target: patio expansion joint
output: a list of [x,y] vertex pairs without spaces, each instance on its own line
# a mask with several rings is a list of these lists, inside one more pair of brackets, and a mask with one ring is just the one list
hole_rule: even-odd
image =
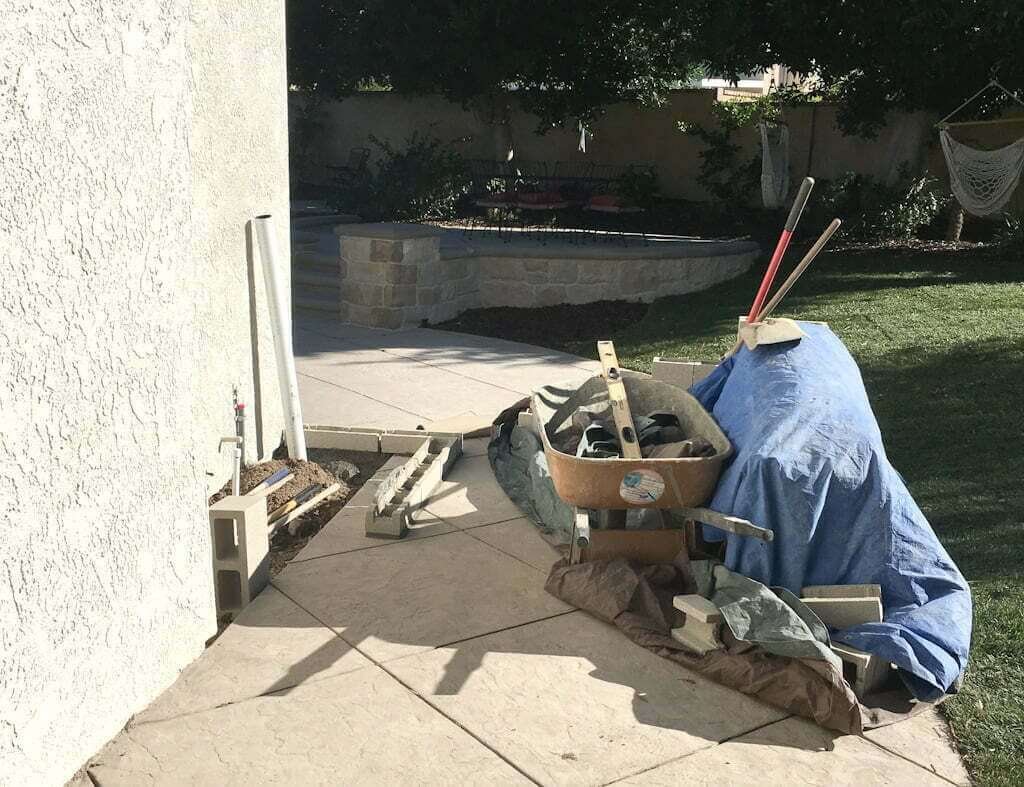
[[[467,727],[433,704],[424,696],[386,667],[386,662],[380,661],[357,645],[349,642],[332,627],[322,620],[310,610],[301,605],[298,601],[275,585],[275,588],[333,633],[370,661],[372,665],[379,669],[433,711],[460,729],[526,779],[532,783],[541,786],[539,782],[524,771],[507,757],[490,745]],[[569,614],[578,610],[569,611],[541,619],[544,620]],[[434,648],[446,647],[455,643],[448,643]],[[488,632],[477,636],[486,636],[494,632]],[[513,626],[502,630],[519,627]],[[414,656],[419,654],[409,654]]]
[[[889,748],[862,734],[861,738],[872,745],[913,765],[926,771],[936,777],[948,783],[957,787],[963,787],[960,783],[949,779],[934,769],[914,760],[899,752]],[[962,760],[962,756],[954,743],[951,740],[950,744]]]
[[703,752],[765,728],[793,718],[793,714],[787,714],[786,716],[756,725],[749,729],[740,731],[721,740],[712,742],[707,746],[703,746],[679,756],[670,758],[664,761],[623,776],[617,778],[609,782],[604,783],[601,787],[608,787],[639,775],[650,772],[670,764],[681,761]]
[[414,416],[418,418],[428,418],[422,414],[412,411],[389,402],[383,401],[348,387],[341,385],[334,381],[324,379],[302,371],[297,371],[298,376],[308,378],[346,391],[373,402]]

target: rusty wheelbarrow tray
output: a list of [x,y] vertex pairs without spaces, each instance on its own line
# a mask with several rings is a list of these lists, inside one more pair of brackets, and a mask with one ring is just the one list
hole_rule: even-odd
[[[621,375],[632,410],[640,414],[657,411],[674,413],[687,437],[702,437],[714,448],[714,455],[699,457],[627,459],[623,458],[583,458],[560,451],[554,443],[571,428],[573,415],[579,408],[599,412],[608,409],[608,385],[602,376],[592,377],[574,391],[541,388],[531,395],[531,407],[555,489],[563,500],[579,509],[616,510],[634,508],[673,509],[689,518],[730,532],[772,541],[773,533],[746,521],[703,508],[712,495],[725,463],[734,452],[729,440],[708,412],[687,391],[644,374],[622,370]],[[577,531],[585,527],[584,518],[577,517]],[[587,532],[577,533],[582,539],[589,540]]]

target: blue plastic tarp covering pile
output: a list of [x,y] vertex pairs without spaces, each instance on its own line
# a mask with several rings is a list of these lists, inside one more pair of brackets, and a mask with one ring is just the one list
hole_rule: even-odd
[[885,620],[832,632],[833,639],[875,654],[897,665],[916,698],[933,701],[954,688],[967,663],[972,621],[970,589],[885,454],[880,431],[869,404],[858,367],[840,340],[824,325],[801,323],[807,339],[737,353],[691,390],[722,427],[737,451],[722,475],[709,508],[742,517],[775,531],[772,544],[706,529],[707,539],[727,538],[726,567],[771,586],[782,586],[797,594],[807,585],[874,583],[881,586]]

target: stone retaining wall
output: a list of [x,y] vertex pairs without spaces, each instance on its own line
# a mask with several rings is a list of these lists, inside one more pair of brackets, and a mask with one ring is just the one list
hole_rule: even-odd
[[652,301],[658,297],[702,290],[746,272],[759,250],[755,243],[741,242],[716,244],[709,242],[658,243],[648,247],[567,247],[559,248],[506,246],[442,257],[440,246],[441,231],[434,227],[406,224],[360,224],[336,226],[340,249],[339,271],[340,279],[338,313],[341,320],[363,326],[395,329],[445,321],[473,308],[503,306],[528,308],[611,300]]
[[581,304],[604,300],[625,300],[651,302],[659,297],[702,290],[741,274],[748,269],[757,252],[709,257],[649,259],[637,258],[519,258],[483,256],[476,258],[480,280],[479,307],[509,306],[522,307],[540,307],[561,304]]

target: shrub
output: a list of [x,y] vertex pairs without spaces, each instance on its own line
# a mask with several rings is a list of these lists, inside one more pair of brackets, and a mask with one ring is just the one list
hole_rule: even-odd
[[463,158],[436,138],[415,131],[407,140],[403,149],[398,150],[389,143],[372,136],[371,141],[379,152],[375,170],[368,169],[357,178],[348,177],[338,190],[338,207],[356,212],[367,221],[417,221],[454,218],[458,204],[469,188],[469,174]]
[[659,187],[657,176],[654,170],[649,167],[632,166],[613,184],[615,193],[625,205],[634,206],[649,209],[658,195]]
[[900,169],[901,180],[895,185],[887,185],[868,176],[849,172],[832,181],[819,181],[813,202],[816,224],[838,217],[844,221],[843,234],[846,239],[867,241],[906,240],[915,236],[920,229],[933,222],[948,203],[949,197],[936,190],[936,179],[925,176],[910,177],[905,166]]

